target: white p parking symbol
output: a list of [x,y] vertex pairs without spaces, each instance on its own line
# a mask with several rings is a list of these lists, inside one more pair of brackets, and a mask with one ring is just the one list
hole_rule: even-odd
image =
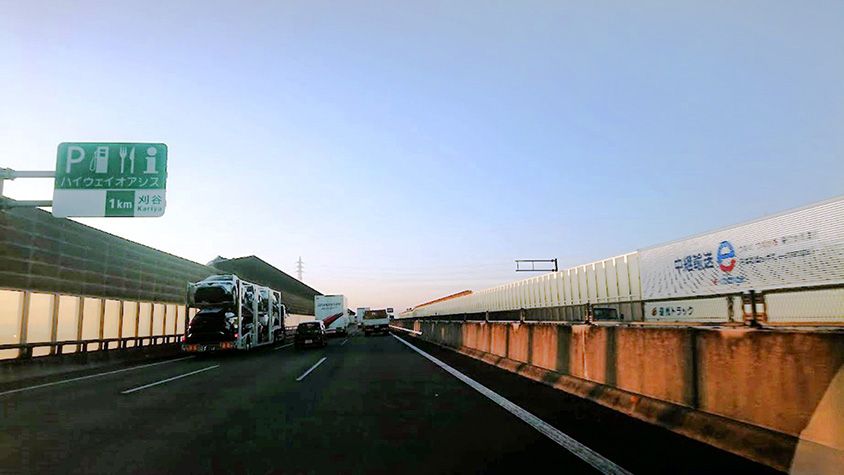
[[[78,146],[70,146],[67,148],[66,169],[66,173],[71,173],[71,165],[74,163],[80,163],[85,157],[85,152],[83,148]],[[73,159],[73,152],[79,152],[79,156],[78,159]]]

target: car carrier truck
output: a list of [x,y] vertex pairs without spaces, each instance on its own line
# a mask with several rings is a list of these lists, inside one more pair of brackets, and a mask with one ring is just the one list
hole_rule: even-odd
[[285,336],[285,319],[287,315],[286,307],[281,303],[281,293],[272,289],[242,280],[234,274],[211,276],[197,283],[188,283],[186,305],[199,310],[189,324],[182,349],[188,352],[200,352],[224,350],[248,350],[255,347],[274,343],[283,340]]
[[347,301],[345,295],[315,295],[315,316],[316,320],[322,320],[328,334],[333,334],[346,335],[349,322],[347,314]]

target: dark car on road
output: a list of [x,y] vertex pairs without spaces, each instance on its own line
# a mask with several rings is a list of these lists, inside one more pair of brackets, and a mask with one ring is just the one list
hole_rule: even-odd
[[316,321],[302,322],[297,327],[294,338],[295,347],[298,349],[310,346],[314,346],[325,347],[328,343],[327,335],[324,323],[319,320]]

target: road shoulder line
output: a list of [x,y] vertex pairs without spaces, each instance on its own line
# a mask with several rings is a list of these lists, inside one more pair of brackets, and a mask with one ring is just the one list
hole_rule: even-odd
[[391,335],[395,338],[429,360],[485,396],[564,448],[595,468],[605,474],[622,475],[628,475],[631,473],[542,420],[536,416],[445,363],[420,349],[396,335]]

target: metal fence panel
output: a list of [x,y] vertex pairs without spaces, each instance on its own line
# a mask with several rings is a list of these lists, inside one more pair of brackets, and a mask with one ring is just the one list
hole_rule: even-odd
[[[24,300],[22,291],[0,290],[0,344],[15,344],[20,342],[20,326]],[[8,350],[0,350],[0,359],[13,358],[18,356],[19,350],[13,349]]]
[[[71,341],[76,340],[78,335],[79,313],[79,307],[80,297],[69,295],[59,295],[58,313],[57,341]],[[61,353],[72,353],[77,351],[77,345],[64,347]]]
[[[139,303],[132,301],[123,301],[123,319],[122,336],[125,338],[137,336],[136,331],[136,325],[138,317]],[[132,347],[136,345],[133,341],[127,342],[127,347]]]
[[615,264],[619,297],[625,299],[629,298],[631,293],[628,264],[628,256],[623,256],[615,258]]
[[575,303],[578,304],[586,303],[588,300],[588,292],[587,275],[586,266],[582,266],[577,268],[577,282],[578,298]]
[[628,256],[628,260],[627,262],[631,296],[633,300],[642,300],[641,289],[640,272],[639,257],[638,253],[633,253]]
[[604,261],[594,264],[593,264],[595,271],[596,290],[595,299],[596,302],[606,302],[608,299],[607,270]]
[[164,304],[157,303],[153,305],[153,312],[152,331],[151,335],[164,335],[164,311],[165,307]]
[[177,321],[178,317],[177,312],[177,305],[173,304],[168,304],[165,311],[166,319],[165,331],[164,334],[177,334]]
[[619,297],[618,280],[618,270],[615,265],[616,261],[615,259],[610,259],[605,261],[606,276],[607,294],[608,300],[613,302],[618,301]]
[[103,338],[117,338],[119,331],[119,319],[121,302],[117,300],[112,300],[110,299],[105,301],[105,308],[103,332]]
[[[38,293],[31,293],[29,304],[28,325],[26,335],[26,342],[47,342],[51,341],[51,336],[53,309],[53,302],[54,298],[52,294]],[[32,356],[42,356],[50,353],[49,347],[33,349]]]
[[185,330],[185,306],[179,304],[178,308],[177,317],[176,334],[184,334]]
[[[100,321],[102,306],[102,300],[97,298],[84,298],[83,303],[82,328],[81,340],[95,340],[99,338]],[[98,345],[94,343],[89,343],[87,351],[96,351]]]
[[139,315],[137,331],[137,336],[150,336],[150,327],[152,320],[152,308],[153,304],[148,302],[141,302],[139,305]]
[[844,288],[836,288],[812,291],[772,293],[765,294],[765,300],[768,319],[769,323],[844,322]]

